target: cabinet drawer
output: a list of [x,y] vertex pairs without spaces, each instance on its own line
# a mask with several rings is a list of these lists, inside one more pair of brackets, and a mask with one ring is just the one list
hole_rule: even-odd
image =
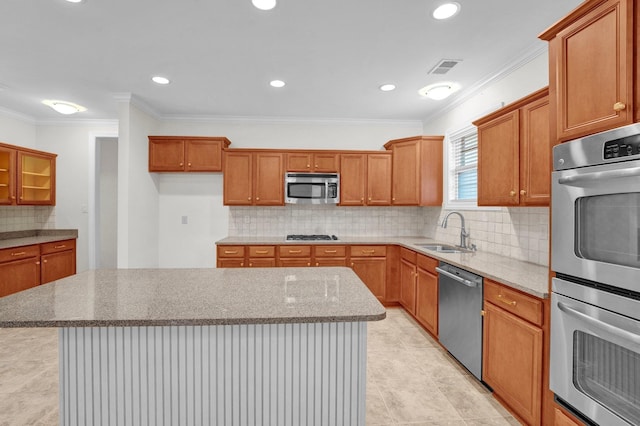
[[401,248],[401,258],[411,263],[416,264],[417,253],[411,250],[405,248]]
[[218,246],[217,251],[218,249],[218,258],[243,258],[245,253],[245,246],[237,246],[225,245],[223,246]]
[[251,267],[275,267],[276,263],[275,258],[250,258],[249,261],[248,266]]
[[418,267],[423,269],[434,274],[438,274],[437,273],[435,269],[438,266],[439,262],[438,260],[422,255],[418,255],[417,258],[417,263]]
[[281,258],[300,257],[305,257],[309,258],[311,255],[311,246],[279,246],[279,255]]
[[386,246],[350,246],[350,253],[351,257],[386,257]]
[[314,255],[317,257],[346,257],[346,246],[314,246]]
[[75,249],[75,244],[76,242],[74,238],[69,240],[58,241],[54,242],[41,244],[40,249],[41,247],[41,254],[43,255],[51,253]]
[[535,297],[526,295],[517,291],[508,288],[500,284],[494,282],[488,279],[484,279],[484,296],[485,300],[530,322],[539,326],[543,323],[543,302]]
[[279,260],[278,265],[280,267],[307,267],[311,266],[311,259],[309,258],[284,258]]
[[27,258],[32,257],[36,257],[40,255],[40,249],[39,245],[30,245],[0,250],[0,263],[3,262],[13,261]]
[[238,268],[245,267],[245,263],[243,258],[221,258],[223,259],[218,259],[217,263],[217,267],[220,268]]
[[273,258],[275,257],[275,246],[249,246],[249,257],[252,258],[270,257]]

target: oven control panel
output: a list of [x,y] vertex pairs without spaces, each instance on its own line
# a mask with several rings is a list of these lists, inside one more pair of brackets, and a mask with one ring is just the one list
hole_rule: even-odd
[[636,135],[611,141],[605,142],[604,147],[603,158],[608,159],[636,155],[640,154],[640,136]]

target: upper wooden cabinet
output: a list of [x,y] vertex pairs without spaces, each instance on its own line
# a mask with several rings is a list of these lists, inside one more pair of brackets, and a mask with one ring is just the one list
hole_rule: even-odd
[[391,204],[391,176],[392,158],[391,153],[384,152],[380,153],[346,153],[340,155],[341,180],[340,185],[340,206],[361,206],[365,205],[382,206]]
[[551,153],[553,142],[550,136],[548,88],[544,88],[489,115],[477,120],[472,123],[478,127],[478,205],[490,206],[548,205],[550,196]]
[[549,84],[551,99],[551,112],[555,137],[561,142],[632,123],[639,120],[640,87],[638,87],[640,58],[638,54],[638,38],[640,33],[637,29],[640,14],[638,0],[588,0],[563,19],[540,35],[541,39],[549,41]]
[[173,136],[149,136],[149,172],[217,172],[222,171],[222,150],[230,145],[230,141],[223,137],[195,137]]
[[443,166],[443,136],[417,136],[408,138],[389,141],[384,147],[393,152],[392,171],[392,205],[442,206]]
[[0,204],[5,205],[55,205],[56,154],[47,153],[0,143]]
[[336,152],[289,152],[286,156],[286,171],[293,172],[307,172],[330,173],[337,173],[339,170],[339,154]]
[[284,205],[284,175],[283,166],[284,154],[273,151],[260,151],[226,150],[224,154],[224,163],[223,178],[224,184],[223,193],[224,205]]

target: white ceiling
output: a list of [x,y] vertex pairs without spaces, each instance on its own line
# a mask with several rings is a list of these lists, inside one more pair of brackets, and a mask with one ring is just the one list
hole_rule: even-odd
[[[434,21],[429,13],[444,0],[280,0],[273,11],[259,11],[247,0],[86,0],[78,5],[61,0],[1,0],[0,5],[0,107],[40,121],[65,118],[41,103],[44,98],[66,100],[86,106],[88,110],[72,117],[80,119],[117,119],[117,94],[129,93],[163,117],[252,117],[423,120],[518,59],[546,46],[536,36],[579,4],[580,0],[456,0],[463,6],[460,14],[448,21]],[[439,102],[419,97],[417,90],[440,80],[458,81],[463,87],[456,95]],[[445,76],[428,75],[428,71],[443,58],[464,60]],[[163,87],[149,81],[156,73],[171,78],[172,84]],[[394,92],[382,92],[377,88],[385,82],[398,85]],[[271,88],[268,82],[280,78],[288,84],[282,89]]]

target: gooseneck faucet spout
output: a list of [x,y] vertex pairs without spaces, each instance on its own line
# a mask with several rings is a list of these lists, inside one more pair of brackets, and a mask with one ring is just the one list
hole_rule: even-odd
[[465,220],[463,215],[459,212],[455,211],[452,211],[447,214],[443,220],[441,227],[446,229],[447,225],[448,219],[453,213],[459,216],[461,220],[460,247],[464,249],[468,249],[466,240],[469,235],[465,228]]

